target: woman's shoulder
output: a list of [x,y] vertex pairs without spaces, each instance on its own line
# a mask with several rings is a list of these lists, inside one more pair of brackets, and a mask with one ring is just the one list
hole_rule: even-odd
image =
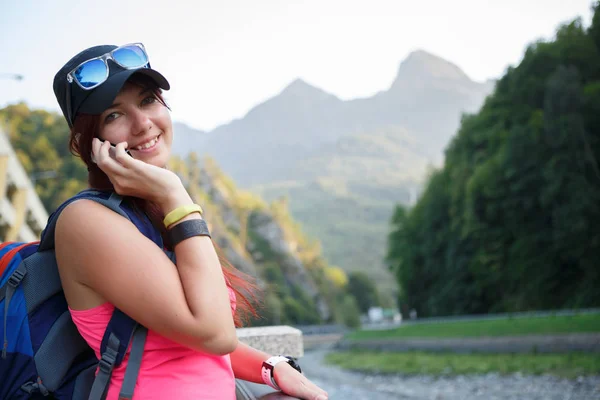
[[88,234],[93,234],[98,231],[103,232],[112,228],[117,229],[122,224],[129,224],[130,218],[125,211],[115,212],[117,205],[109,206],[108,204],[110,193],[106,196],[100,196],[96,197],[88,196],[74,196],[60,206],[51,217],[55,220],[55,241],[64,236],[71,236],[72,234],[88,236]]
[[89,243],[114,247],[121,247],[137,237],[149,239],[162,249],[163,243],[161,232],[144,212],[142,206],[133,199],[126,197],[121,197],[112,192],[95,192],[91,195],[84,193],[71,198],[60,206],[50,219],[55,219],[55,231],[48,234],[54,234],[55,242],[66,240],[74,246],[84,246]]
[[55,213],[57,212],[56,219],[57,232],[60,225],[66,221],[71,224],[86,224],[87,221],[95,219],[100,214],[103,218],[115,213],[113,212],[99,201],[86,197],[74,197],[60,206]]
[[98,215],[105,216],[120,217],[133,223],[139,228],[138,220],[144,223],[150,221],[138,204],[129,197],[122,197],[112,191],[85,190],[71,197],[61,204],[50,217],[49,221],[55,219],[58,225],[58,221],[67,219],[75,223],[85,223],[85,221]]

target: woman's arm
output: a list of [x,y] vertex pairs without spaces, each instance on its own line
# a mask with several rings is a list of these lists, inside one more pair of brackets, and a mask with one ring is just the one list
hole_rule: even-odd
[[[58,219],[56,229],[56,254],[65,294],[70,305],[83,303],[93,297],[96,302],[109,302],[150,330],[188,347],[214,354],[230,354],[237,346],[237,338],[225,280],[219,260],[210,238],[201,235],[189,238],[174,246],[178,265],[173,264],[160,248],[141,234],[134,224],[100,204],[87,200],[78,200],[67,206]],[[110,142],[101,143],[96,137],[93,142],[93,154],[97,164],[109,177],[117,193],[123,196],[132,196],[152,201],[166,214],[180,206],[192,204],[192,200],[178,176],[173,172],[130,157],[125,151],[126,142],[117,143],[114,158],[109,153]],[[192,214],[180,221],[201,218],[198,214]]]
[[[327,400],[327,393],[312,383],[307,378],[285,362],[279,362],[274,369],[274,379],[283,392],[291,396],[311,400]],[[264,384],[261,374],[262,363],[270,357],[270,355],[249,346],[239,341],[237,348],[230,354],[233,371],[236,378],[256,383]]]
[[[72,288],[75,280],[78,287],[89,288],[103,300],[109,302],[143,325],[161,335],[188,347],[214,354],[228,354],[236,348],[237,341],[227,288],[220,264],[210,238],[197,236],[187,239],[176,246],[177,265],[173,264],[161,249],[139,232],[135,225],[116,213],[101,205],[89,200],[79,200],[67,206],[58,219],[56,230],[56,255],[67,298],[71,306],[80,298]],[[197,214],[186,218],[200,218]]]
[[230,355],[233,371],[236,378],[251,382],[263,384],[261,373],[262,363],[270,357],[270,355],[259,350],[253,348],[241,342],[238,342],[238,346]]

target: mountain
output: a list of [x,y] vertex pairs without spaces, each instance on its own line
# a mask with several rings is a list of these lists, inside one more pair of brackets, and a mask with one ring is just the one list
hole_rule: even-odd
[[368,132],[386,126],[399,126],[405,128],[417,142],[417,150],[436,162],[440,162],[444,147],[456,130],[463,112],[472,113],[478,110],[486,96],[493,90],[494,82],[490,81],[483,83],[474,82],[457,66],[425,51],[419,50],[412,53],[400,64],[396,77],[388,89],[368,98],[344,101],[299,79],[294,80],[279,94],[252,109],[242,118],[218,127],[205,135],[188,134],[189,127],[182,136],[177,130],[175,153],[184,154],[194,148],[197,137],[206,136],[201,151],[214,157],[237,182],[245,187],[293,178],[297,162],[311,156],[325,145],[334,145],[338,139],[352,134]]
[[187,154],[190,148],[193,149],[202,149],[208,136],[205,132],[194,129],[185,124],[178,122],[173,122],[173,128],[176,133],[176,139],[172,144],[172,151],[176,154]]
[[443,150],[459,125],[462,112],[471,113],[477,111],[485,98],[493,89],[493,82],[479,83],[473,81],[457,66],[441,58],[421,50],[412,53],[400,64],[396,77],[388,90],[381,92],[370,98],[353,100],[348,105],[351,114],[368,128],[375,128],[384,125],[400,125],[416,136],[421,144],[421,150],[429,155],[434,161],[440,161]]
[[215,158],[234,179],[238,183],[247,187],[253,184],[264,183],[287,178],[289,169],[296,162],[310,155],[323,144],[333,142],[354,126],[343,118],[343,101],[298,79],[291,83],[277,96],[255,107],[243,118],[219,127],[208,133],[208,137],[203,152]]
[[382,284],[393,290],[389,274],[382,264],[390,217],[395,203],[413,203],[429,166],[442,164],[444,148],[458,128],[463,113],[475,113],[494,88],[495,82],[474,82],[455,64],[422,50],[410,54],[400,65],[396,76],[389,88],[370,97],[345,101],[299,79],[295,80],[277,95],[250,110],[245,116],[206,133],[175,134],[176,149],[183,149],[182,156],[192,151],[213,156],[225,172],[241,186],[273,200],[288,195],[291,212],[303,225],[307,233],[321,239],[327,260],[347,270],[366,270]]

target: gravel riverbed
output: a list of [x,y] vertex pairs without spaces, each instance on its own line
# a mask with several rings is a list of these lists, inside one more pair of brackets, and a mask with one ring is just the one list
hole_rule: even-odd
[[558,378],[551,376],[525,376],[518,374],[503,376],[496,374],[475,375],[451,377],[411,376],[389,375],[372,375],[348,371],[325,364],[324,357],[330,349],[317,349],[307,351],[300,361],[306,376],[329,393],[329,400],[392,400],[396,399],[427,400],[570,400],[600,400],[600,376],[582,377],[572,380]]

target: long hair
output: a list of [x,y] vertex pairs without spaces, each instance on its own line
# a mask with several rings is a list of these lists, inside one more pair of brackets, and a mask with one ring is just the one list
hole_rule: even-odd
[[[71,130],[69,145],[71,153],[80,158],[87,166],[89,187],[100,190],[115,190],[108,177],[91,159],[93,138],[98,136],[100,125],[100,115],[78,114]],[[254,304],[258,303],[257,295],[258,291],[254,278],[238,270],[227,261],[218,245],[213,241],[216,250],[218,255],[226,282],[236,295],[236,310],[234,317],[236,327],[241,327],[253,317],[258,317]],[[164,214],[157,205],[147,200],[133,197],[129,197],[136,208],[143,211],[150,219],[155,227],[159,229],[168,249],[172,250],[166,236],[167,231],[163,224]],[[151,79],[142,75],[133,75],[127,82],[143,87],[151,89],[161,104],[168,108],[160,89]]]

